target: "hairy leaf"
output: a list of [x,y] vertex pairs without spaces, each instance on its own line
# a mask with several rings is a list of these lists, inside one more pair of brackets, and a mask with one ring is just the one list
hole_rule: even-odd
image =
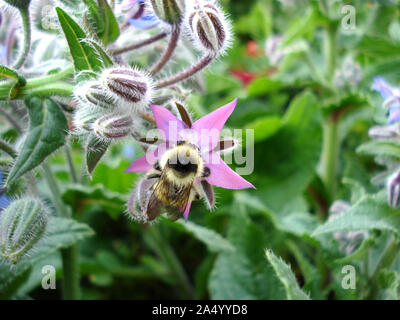
[[374,229],[391,231],[397,234],[400,233],[400,209],[392,209],[387,203],[386,192],[381,192],[375,195],[367,195],[354,204],[347,212],[332,220],[326,222],[320,226],[313,232],[313,236],[317,236],[324,233],[340,231],[363,230],[372,230]]
[[83,71],[91,71],[93,72],[100,71],[103,66],[98,53],[91,45],[84,41],[87,37],[85,33],[77,23],[64,11],[58,7],[56,9],[59,21],[69,46],[70,52],[72,56],[76,73]]
[[289,265],[286,264],[282,259],[275,256],[272,250],[266,250],[266,256],[269,262],[272,266],[274,268],[275,272],[280,280],[284,286],[286,290],[286,295],[288,300],[310,300],[309,296],[301,290],[293,273]]
[[24,101],[29,110],[30,126],[21,150],[14,165],[9,174],[7,180],[7,184],[9,184],[42,163],[50,154],[65,144],[65,138],[68,132],[68,125],[64,114],[56,103],[52,100],[47,98],[43,99],[35,97],[29,97]]
[[265,263],[264,249],[267,244],[267,235],[262,228],[255,224],[245,220],[236,218],[230,228],[228,238],[237,249],[233,252],[224,252],[219,255],[216,261],[210,277],[209,284],[210,293],[212,299],[283,299],[285,295],[284,287],[275,275],[271,266]]
[[69,247],[83,239],[94,234],[91,228],[87,225],[76,221],[72,219],[53,217],[49,219],[49,220],[45,235],[35,246],[30,255],[23,258],[16,266],[11,269],[9,264],[0,260],[0,293],[12,283],[13,279],[23,273],[35,263],[59,249]]

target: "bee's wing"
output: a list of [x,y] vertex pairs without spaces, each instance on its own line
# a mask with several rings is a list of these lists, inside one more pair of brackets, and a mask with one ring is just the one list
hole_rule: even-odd
[[151,221],[158,217],[160,215],[163,205],[162,201],[157,198],[155,194],[156,189],[161,187],[160,179],[156,181],[154,185],[153,190],[151,194],[148,198],[147,202],[145,205],[146,214],[147,214],[149,221]]

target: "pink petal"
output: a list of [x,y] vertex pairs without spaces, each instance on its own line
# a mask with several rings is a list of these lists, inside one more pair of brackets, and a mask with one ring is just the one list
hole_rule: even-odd
[[153,165],[147,161],[146,155],[145,155],[132,162],[132,164],[123,172],[127,173],[132,172],[145,172],[149,171],[152,167]]
[[210,172],[211,172],[210,176],[206,179],[209,184],[221,187],[228,189],[233,189],[256,188],[252,184],[243,178],[234,171],[223,161],[219,155],[213,153],[213,159],[212,163],[207,163],[206,166],[210,168]]
[[[211,150],[217,145],[219,138],[220,133],[225,123],[233,111],[237,103],[238,97],[231,102],[223,106],[199,119],[192,124],[192,129],[196,131],[201,138],[200,143],[203,149]],[[205,137],[202,136],[205,135]]]
[[160,157],[168,148],[168,144],[164,143],[159,145],[154,149],[151,149],[143,156],[134,161],[124,172],[126,173],[133,172],[146,172],[150,170],[154,165],[155,163]]
[[189,220],[188,219],[189,214],[191,206],[191,202],[188,202],[185,208],[184,215],[185,221]]
[[150,107],[152,111],[158,128],[164,133],[166,141],[170,140],[176,141],[178,132],[182,130],[187,128],[186,124],[180,120],[167,109],[161,106],[155,105],[151,105]]

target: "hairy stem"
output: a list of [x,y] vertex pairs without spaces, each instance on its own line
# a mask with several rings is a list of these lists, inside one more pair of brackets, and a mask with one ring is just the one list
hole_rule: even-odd
[[335,114],[331,114],[325,121],[323,125],[323,139],[322,162],[322,178],[324,182],[330,201],[334,200],[336,189],[336,179],[338,163],[339,158],[340,144],[338,135],[339,117]]
[[337,52],[336,43],[336,26],[331,24],[329,24],[326,29],[325,42],[325,47],[326,67],[327,75],[329,80],[331,80],[333,76],[335,70],[336,62],[336,50]]
[[55,95],[59,95],[68,96],[72,94],[73,88],[71,84],[64,82],[60,81],[72,76],[75,73],[72,65],[57,73],[36,78],[30,79],[28,80],[26,85],[18,88],[14,88],[14,84],[11,82],[4,82],[0,84],[0,100],[7,100],[11,99],[22,98],[28,95],[33,95],[31,94],[46,96]]
[[371,289],[369,299],[371,300],[375,300],[379,297],[380,289],[378,282],[378,278],[381,271],[385,269],[390,269],[393,265],[397,258],[400,252],[400,242],[395,238],[393,238],[387,247],[382,255],[382,257],[375,270],[375,271],[370,280],[370,285]]
[[178,280],[185,295],[185,298],[190,299],[194,299],[194,290],[184,269],[168,242],[163,239],[161,234],[155,225],[149,228],[147,233],[150,237],[154,244],[157,251],[161,258],[165,261],[168,266],[170,270]]
[[79,254],[77,245],[74,245],[65,249],[61,249],[62,262],[63,266],[63,296],[65,300],[76,300],[80,299],[79,271],[78,254]]
[[196,64],[181,72],[177,74],[160,80],[155,83],[155,87],[156,89],[160,89],[165,87],[170,86],[184,80],[189,78],[198,72],[206,67],[214,60],[215,56],[216,55],[205,55],[204,57],[199,60]]
[[16,158],[17,156],[17,151],[9,144],[5,141],[1,139],[0,140],[0,150],[2,150],[13,158]]
[[160,71],[167,63],[171,58],[177,46],[180,34],[180,29],[179,27],[172,31],[168,45],[166,49],[160,59],[150,70],[150,74],[154,75]]
[[71,179],[74,183],[78,183],[78,180],[75,168],[72,157],[72,154],[70,146],[66,144],[64,148],[65,148],[66,157],[69,168],[69,170],[71,175]]
[[19,55],[12,67],[16,69],[18,69],[22,67],[25,62],[30,50],[31,42],[31,29],[30,22],[29,11],[28,7],[24,8],[20,8],[19,10],[22,22],[24,36],[23,37],[23,43],[22,48],[19,53]]
[[[71,247],[59,250],[61,251],[63,267],[63,293],[64,299],[71,300],[76,300],[80,298],[79,277],[78,250],[78,246],[76,245],[71,246]],[[61,193],[58,185],[49,165],[45,161],[42,165],[44,171],[44,176],[47,182],[53,197],[53,201],[55,205],[57,211],[61,216],[65,217],[69,217],[70,215],[68,208],[64,204],[61,198]]]
[[164,32],[162,32],[158,34],[142,41],[136,43],[120,48],[112,50],[110,50],[111,54],[115,55],[119,55],[123,53],[138,49],[151,44],[166,37],[168,33]]

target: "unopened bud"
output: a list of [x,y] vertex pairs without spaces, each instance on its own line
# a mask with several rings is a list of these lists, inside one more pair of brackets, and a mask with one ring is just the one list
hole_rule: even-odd
[[111,139],[116,139],[123,138],[127,136],[132,133],[133,129],[133,120],[130,115],[108,114],[96,120],[93,125],[93,130],[96,135],[100,138]]
[[96,81],[89,81],[82,85],[78,84],[74,91],[75,98],[77,99],[79,105],[83,107],[90,107],[97,108],[110,109],[114,108],[116,104],[116,100],[113,96],[109,94],[109,92],[100,82]]
[[152,83],[150,78],[143,72],[139,70],[126,67],[114,67],[116,68],[107,69],[103,71],[101,78],[102,83],[109,91],[113,95],[118,99],[122,99],[124,101],[136,104],[148,104],[151,99],[152,93]]
[[230,26],[222,11],[215,5],[211,3],[207,3],[203,4],[199,2],[193,6],[193,8],[189,11],[187,23],[191,32],[195,44],[200,50],[215,54],[223,53],[229,44],[231,35]]
[[0,255],[10,262],[14,264],[18,263],[27,253],[42,237],[45,231],[47,223],[47,213],[40,201],[30,198],[26,198],[13,201],[0,215]]
[[81,108],[74,112],[73,121],[73,126],[75,129],[75,133],[80,134],[80,133],[91,132],[93,127],[94,122],[102,115],[98,112],[96,112],[86,108]]
[[388,201],[389,205],[393,208],[397,208],[399,206],[400,202],[400,171],[398,172],[397,172],[388,179],[387,190],[388,188]]
[[169,24],[179,24],[183,17],[185,10],[185,0],[150,0],[151,6],[156,16],[161,20]]

